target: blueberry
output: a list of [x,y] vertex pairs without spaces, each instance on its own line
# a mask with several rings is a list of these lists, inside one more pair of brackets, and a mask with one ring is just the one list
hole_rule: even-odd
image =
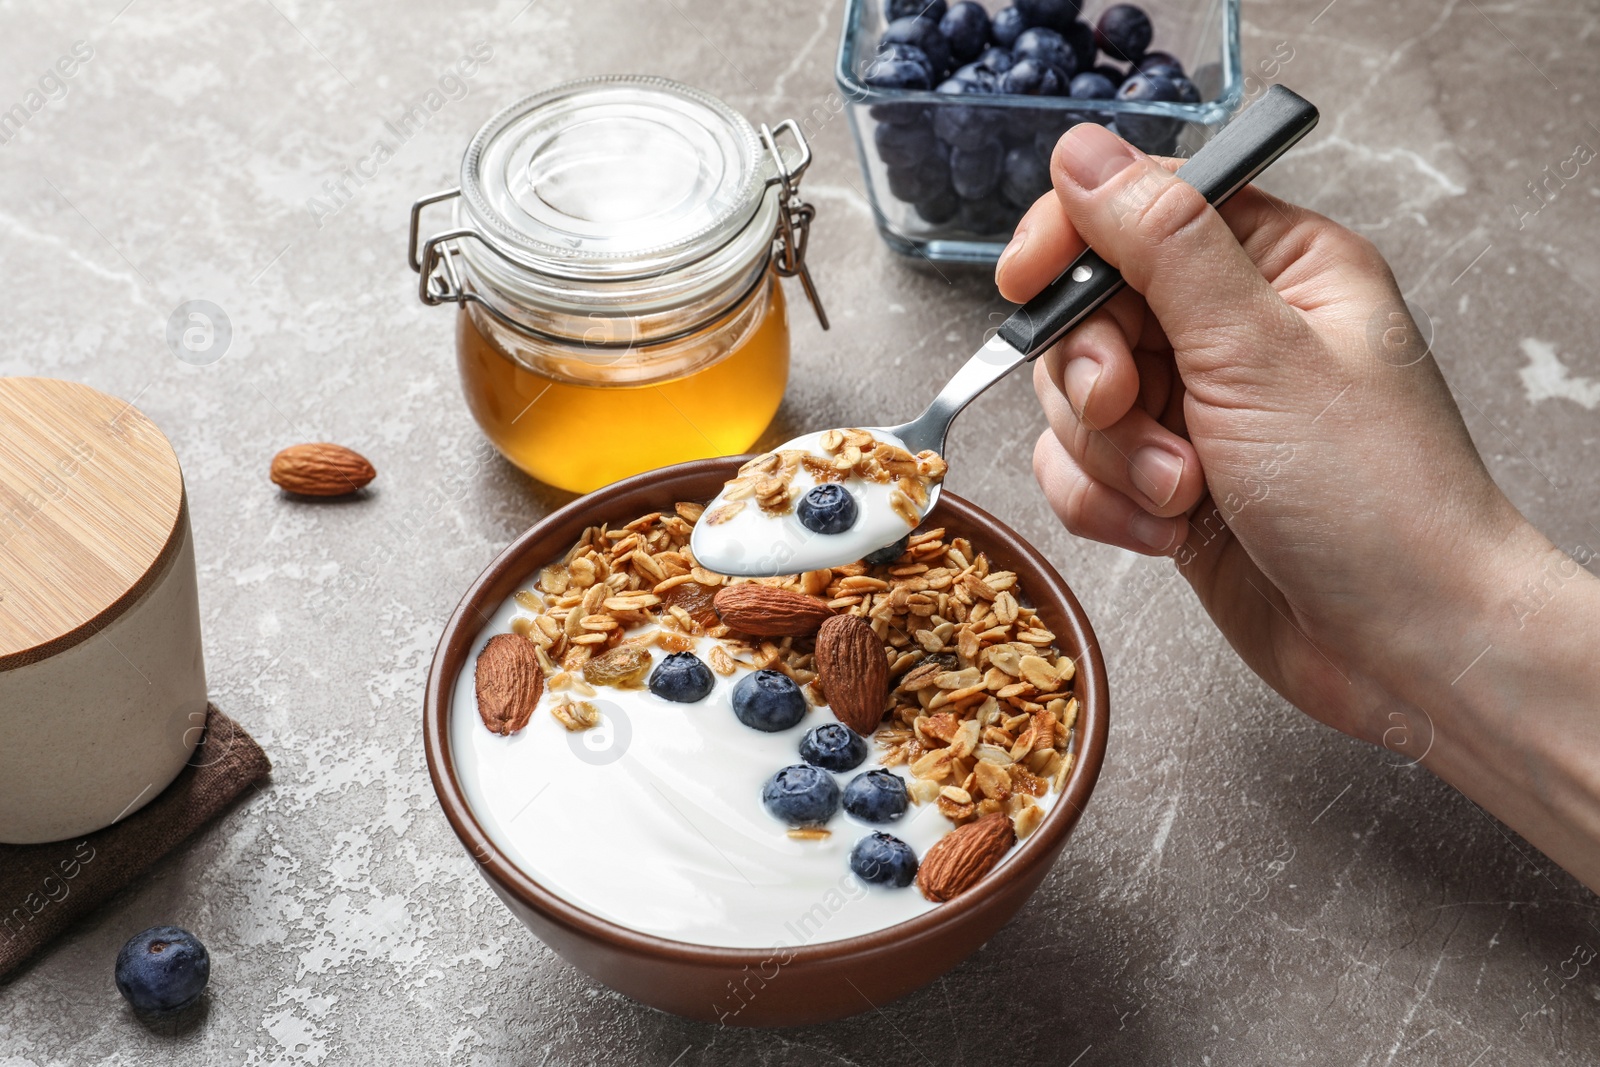
[[854,769],[864,761],[868,754],[868,742],[843,723],[828,723],[808,731],[800,742],[799,753],[806,763],[834,772],[846,772]]
[[[997,140],[999,116],[993,107],[947,105],[934,109],[934,129],[939,138],[951,147],[975,150],[991,145]],[[945,94],[977,96],[990,94],[970,84],[950,79],[940,84],[936,91]]]
[[885,19],[891,21],[907,17],[926,17],[936,22],[942,19],[946,12],[946,0],[885,0],[884,7]]
[[1000,77],[1000,91],[1007,95],[1052,96],[1061,94],[1064,87],[1056,68],[1042,61],[1031,57],[1021,59],[1008,71]]
[[951,75],[951,79],[979,93],[998,93],[999,80],[1000,76],[977,61],[960,67]]
[[848,783],[843,794],[843,807],[848,814],[869,823],[888,823],[899,819],[907,809],[909,801],[905,780],[891,770],[879,769],[859,774]]
[[961,228],[983,236],[1009,235],[1021,217],[1021,212],[996,196],[981,200],[962,200],[958,219]]
[[1071,81],[1068,90],[1070,96],[1077,99],[1108,100],[1115,98],[1119,85],[1097,71],[1090,71],[1076,75]]
[[1096,44],[1094,29],[1085,22],[1075,20],[1066,29],[1061,31],[1064,40],[1074,54],[1077,72],[1087,71],[1093,67],[1096,56]]
[[779,732],[797,725],[806,714],[807,702],[798,685],[789,676],[773,670],[759,670],[744,676],[733,688],[732,704],[735,715],[746,726],[765,732]]
[[990,47],[985,49],[975,62],[979,66],[997,75],[1002,74],[1014,65],[1015,59],[1008,49],[996,47]]
[[1010,49],[1018,38],[1030,25],[1018,8],[1013,6],[1001,9],[993,17],[991,24],[991,35],[995,42],[1002,47]]
[[913,206],[917,215],[929,224],[937,226],[946,224],[958,215],[962,201],[951,189],[932,197],[914,202]]
[[796,515],[802,525],[812,532],[831,535],[844,533],[854,525],[859,513],[859,507],[853,495],[841,485],[836,483],[824,483],[813,486],[800,499],[796,507]]
[[840,790],[832,775],[818,767],[803,764],[786,767],[776,772],[763,786],[762,801],[767,810],[775,817],[793,826],[815,825],[825,823],[837,812],[840,801]]
[[1007,150],[1002,170],[1001,191],[1005,198],[1014,205],[1025,210],[1051,189],[1050,171],[1032,146],[1018,146]]
[[974,200],[986,197],[998,187],[1001,176],[1001,156],[993,146],[987,146],[977,150],[956,149],[952,151],[950,160],[951,180],[956,193],[964,199]]
[[654,669],[647,682],[651,692],[660,698],[674,702],[693,703],[704,699],[712,690],[714,683],[713,675],[705,663],[692,653],[688,652],[669,653]]
[[909,203],[917,203],[934,200],[951,191],[949,167],[943,155],[938,152],[915,167],[887,167],[887,177],[890,190],[896,199]]
[[902,124],[883,123],[874,128],[874,142],[880,157],[887,166],[914,166],[933,156],[938,145],[930,124],[923,123]]
[[1035,28],[1026,31],[1018,38],[1013,49],[1013,53],[1020,67],[1022,60],[1035,59],[1055,69],[1063,88],[1077,70],[1077,61],[1074,52],[1059,33],[1051,29]]
[[1179,88],[1179,102],[1186,103],[1198,103],[1201,99],[1201,94],[1197,85],[1189,78],[1181,74],[1176,74],[1170,77]]
[[896,542],[873,551],[865,556],[863,561],[870,565],[881,565],[893,563],[903,555],[909,546],[909,533]]
[[954,61],[958,63],[967,63],[977,58],[988,44],[990,23],[986,9],[974,0],[958,0],[939,21],[939,29],[948,41]]
[[118,990],[136,1011],[156,1015],[170,1015],[181,1011],[197,1001],[207,985],[210,967],[209,956],[204,946],[193,934],[174,926],[157,926],[135,935],[120,950],[115,963],[115,980]]
[[1127,73],[1114,65],[1103,63],[1093,67],[1092,72],[1105,78],[1115,86],[1120,86],[1127,77]]
[[[1162,152],[1175,135],[1179,124],[1177,119],[1162,116],[1126,113],[1118,115],[1116,122],[1119,132],[1131,143],[1147,152]],[[1139,73],[1132,76],[1118,88],[1116,99],[1121,101],[1178,102],[1182,91],[1176,81],[1158,74]]]
[[875,832],[857,841],[850,854],[850,868],[859,878],[868,883],[902,888],[910,885],[916,877],[919,861],[910,846],[894,836],[880,832]]
[[909,17],[895,20],[886,27],[879,44],[880,52],[887,45],[902,44],[914,47],[923,52],[930,62],[932,74],[936,78],[944,76],[952,67],[949,43],[940,31],[936,20],[923,17]]
[[1045,27],[1061,32],[1078,17],[1081,5],[1077,0],[1015,0],[1016,6],[1030,27]]
[[1134,65],[1134,73],[1155,73],[1160,70],[1169,75],[1176,74],[1183,74],[1184,70],[1180,61],[1174,56],[1169,53],[1161,51],[1148,51]]
[[907,45],[896,45],[882,52],[867,62],[862,74],[863,83],[873,87],[887,89],[926,90],[933,87],[932,63],[920,49]]
[[1100,50],[1115,58],[1130,61],[1138,61],[1146,52],[1152,40],[1153,30],[1151,20],[1140,7],[1130,4],[1113,4],[1102,13],[1095,27],[1096,43]]

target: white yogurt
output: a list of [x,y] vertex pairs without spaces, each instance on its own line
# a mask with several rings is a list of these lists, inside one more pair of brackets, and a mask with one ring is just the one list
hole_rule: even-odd
[[[811,708],[800,725],[778,733],[763,733],[741,724],[732,711],[731,690],[746,668],[729,678],[717,676],[713,694],[693,705],[664,701],[647,691],[598,687],[601,726],[570,734],[551,716],[549,691],[523,731],[506,738],[487,731],[477,713],[472,664],[491,635],[508,632],[515,617],[531,614],[509,598],[480,633],[456,685],[449,726],[457,776],[480,826],[516,865],[549,891],[586,911],[637,931],[701,945],[738,948],[794,947],[858,936],[908,920],[934,908],[915,887],[893,888],[864,884],[850,872],[848,856],[857,840],[878,829],[905,840],[920,857],[953,826],[932,804],[912,805],[898,822],[880,826],[863,823],[839,811],[827,826],[832,832],[826,840],[795,840],[761,802],[762,785],[777,769],[802,762],[797,747],[806,730],[836,720],[826,708]],[[875,744],[861,768],[835,776],[841,788],[853,777],[880,766]],[[702,638],[697,653],[705,659],[714,641]],[[1056,800],[1053,791],[1037,801],[1048,810]]]
[[[840,534],[818,534],[804,527],[793,510],[783,515],[769,514],[751,501],[729,520],[715,525],[702,521],[695,525],[691,544],[698,562],[709,570],[732,575],[771,575],[799,573],[853,562],[876,550],[896,542],[914,528],[889,505],[893,485],[853,477],[842,484],[853,494],[860,512],[852,528]],[[820,444],[825,430],[793,439],[771,451],[797,450],[830,459]],[[794,499],[819,482],[804,466],[793,476]],[[871,432],[878,441],[904,448],[904,441],[879,429]],[[706,508],[708,516],[727,501],[725,489]]]

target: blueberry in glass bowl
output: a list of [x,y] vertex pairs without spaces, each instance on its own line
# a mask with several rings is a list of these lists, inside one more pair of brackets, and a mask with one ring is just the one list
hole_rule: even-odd
[[958,0],[939,21],[939,29],[948,41],[955,62],[963,64],[976,60],[990,42],[990,18],[985,8],[974,0]]
[[1144,55],[1153,38],[1153,26],[1150,18],[1140,7],[1130,4],[1114,4],[1102,13],[1095,27],[1095,41],[1098,48],[1110,57],[1135,63]]

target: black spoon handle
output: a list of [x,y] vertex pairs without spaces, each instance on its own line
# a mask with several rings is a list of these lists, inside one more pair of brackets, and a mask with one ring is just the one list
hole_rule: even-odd
[[[1317,125],[1318,110],[1290,89],[1277,85],[1225,127],[1177,170],[1177,176],[1198,189],[1212,205],[1220,205],[1265,169]],[[1037,357],[1126,284],[1120,274],[1090,248],[1032,300],[1017,309],[997,330],[1001,338],[1029,360]]]

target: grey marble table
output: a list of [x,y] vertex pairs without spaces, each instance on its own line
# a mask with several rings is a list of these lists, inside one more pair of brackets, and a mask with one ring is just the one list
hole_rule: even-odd
[[[526,91],[581,74],[643,70],[697,83],[761,120],[826,111],[842,4],[685,0],[312,3],[307,0],[10,0],[0,4],[0,111],[21,100],[64,55],[91,53],[0,150],[0,248],[7,290],[0,372],[81,379],[136,402],[174,439],[191,491],[213,698],[259,737],[277,765],[267,786],[0,987],[0,1065],[86,1064],[991,1064],[1580,1064],[1600,1059],[1600,963],[1576,964],[1600,939],[1596,898],[1427,772],[1310,723],[1243,670],[1168,566],[1077,541],[1059,529],[1033,486],[1027,457],[1043,422],[1020,378],[984,397],[955,431],[953,488],[1009,520],[1053,557],[1080,594],[1109,653],[1115,722],[1100,788],[1067,852],[1023,914],[975,957],[919,994],[846,1022],[780,1033],[717,1029],[646,1010],[580,976],[513,922],[474,872],[435,805],[420,749],[420,689],[441,624],[472,576],[515,534],[564,500],[486,452],[455,387],[450,314],[419,305],[403,254],[412,198],[450,183],[466,139],[493,109]],[[1434,331],[1435,347],[1487,462],[1517,503],[1566,549],[1599,545],[1600,184],[1575,149],[1600,147],[1599,6],[1495,0],[1249,0],[1244,7],[1247,66],[1278,55],[1279,77],[1322,105],[1324,124],[1265,184],[1371,236]],[[1000,303],[984,274],[908,268],[876,239],[843,120],[816,130],[814,269],[836,323],[829,335],[796,313],[794,381],[769,440],[804,427],[903,416],[963,359]],[[216,961],[205,1017],[174,1034],[145,1030],[124,1010],[110,979],[115,950],[132,931],[166,920],[201,931]],[[346,506],[307,506],[279,497],[264,476],[273,451],[308,438],[349,442],[381,471],[370,495]],[[370,176],[346,182],[395,120],[482,40],[492,57]],[[169,314],[189,298],[214,301],[232,322],[226,357],[207,367],[179,363],[163,340]]]

